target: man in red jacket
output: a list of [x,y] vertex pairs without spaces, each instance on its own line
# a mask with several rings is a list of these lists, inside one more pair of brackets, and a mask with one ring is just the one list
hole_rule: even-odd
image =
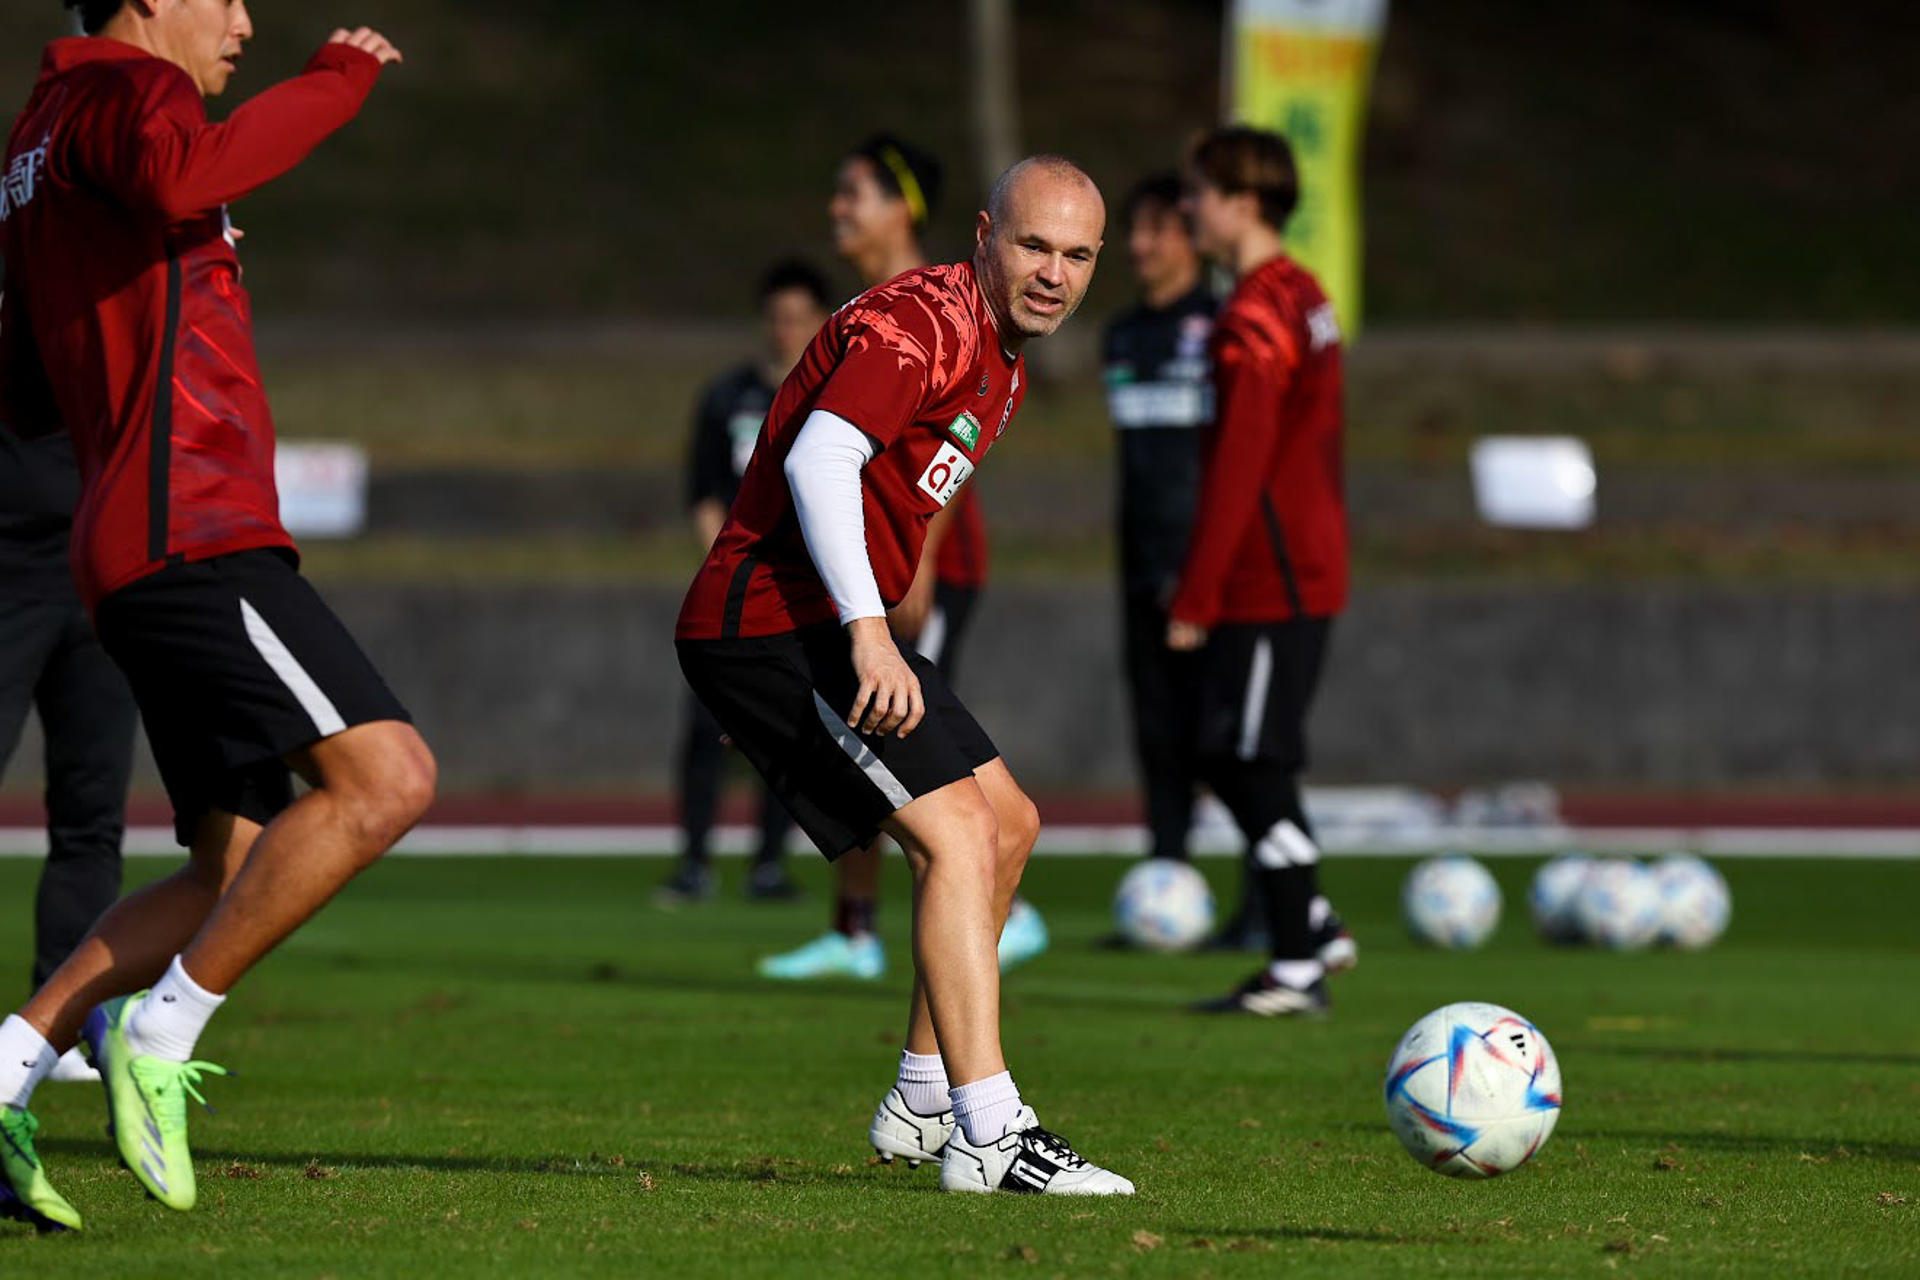
[[1298,198],[1291,151],[1282,137],[1248,127],[1218,129],[1196,144],[1189,161],[1190,204],[1199,248],[1233,273],[1238,283],[1216,320],[1211,340],[1216,417],[1202,435],[1202,471],[1195,522],[1169,614],[1167,642],[1175,650],[1202,651],[1198,747],[1202,777],[1233,814],[1248,842],[1250,873],[1264,891],[1273,961],[1231,994],[1197,1008],[1271,1015],[1318,1013],[1327,1010],[1326,969],[1313,915],[1329,911],[1316,886],[1319,852],[1301,803],[1297,775],[1306,763],[1304,720],[1320,671],[1331,621],[1347,603],[1348,555],[1342,480],[1342,382],[1340,334],[1333,308],[1312,276],[1283,253],[1282,230]]
[[[252,31],[244,0],[70,0],[87,35],[54,42],[0,164],[0,249],[7,271],[0,311],[0,416],[23,435],[66,429],[73,441],[83,486],[72,535],[73,575],[103,644],[134,690],[189,859],[184,869],[118,902],[0,1034],[0,1211],[46,1229],[78,1227],[80,1215],[48,1184],[34,1151],[30,1093],[60,1054],[83,1035],[106,1085],[121,1158],[161,1203],[184,1210],[196,1199],[184,1107],[211,1064],[191,1061],[196,1039],[234,982],[411,827],[432,799],[435,763],[406,713],[344,628],[297,572],[297,553],[279,518],[273,475],[273,428],[252,346],[250,312],[225,205],[289,170],[354,115],[397,50],[373,30],[337,31],[301,73],[209,124],[202,100],[222,92]],[[293,800],[293,771],[313,789]]]

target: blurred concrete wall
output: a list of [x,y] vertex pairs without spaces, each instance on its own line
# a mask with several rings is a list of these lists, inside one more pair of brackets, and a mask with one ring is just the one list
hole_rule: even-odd
[[[1332,660],[1313,722],[1316,779],[1453,785],[1535,776],[1566,784],[1660,788],[1910,784],[1920,768],[1920,681],[1910,677],[1920,625],[1920,594],[1866,587],[1716,588],[1679,584],[1612,588],[1391,585],[1362,590],[1336,632]],[[450,791],[661,791],[668,786],[685,698],[670,639],[679,593],[662,588],[359,588],[329,593],[436,746]],[[1021,778],[1044,790],[1123,790],[1133,783],[1115,631],[1116,598],[1103,587],[999,582],[986,593],[961,675],[963,693]],[[37,777],[38,739],[24,743],[7,789],[31,787]]]

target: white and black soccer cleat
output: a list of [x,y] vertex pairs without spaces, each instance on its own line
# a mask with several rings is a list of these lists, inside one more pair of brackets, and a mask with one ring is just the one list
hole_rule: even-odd
[[1205,1013],[1244,1013],[1266,1016],[1316,1017],[1325,1015],[1330,1010],[1331,1000],[1324,977],[1305,987],[1292,987],[1279,982],[1264,967],[1226,996],[1198,1002],[1190,1006],[1191,1011]]
[[895,1087],[889,1090],[876,1111],[869,1132],[869,1142],[883,1163],[890,1164],[897,1158],[906,1159],[908,1169],[917,1169],[923,1162],[939,1162],[955,1130],[955,1117],[950,1109],[936,1115],[924,1116],[914,1112],[907,1106],[899,1089]]
[[943,1191],[980,1193],[998,1191],[1028,1194],[1084,1195],[1133,1195],[1135,1188],[1130,1180],[1082,1159],[1064,1138],[1041,1128],[1032,1109],[1022,1106],[1010,1131],[997,1142],[978,1147],[969,1142],[962,1128],[953,1129],[941,1165],[940,1185]]

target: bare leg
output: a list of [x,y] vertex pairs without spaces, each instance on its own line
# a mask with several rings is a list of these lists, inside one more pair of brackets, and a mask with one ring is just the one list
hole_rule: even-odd
[[216,811],[205,816],[192,844],[186,867],[121,899],[98,920],[89,933],[20,1012],[61,1053],[76,1044],[86,1016],[98,1003],[151,985],[203,925],[225,889],[233,882],[262,828],[255,823]]
[[250,968],[316,912],[355,875],[383,855],[424,814],[434,795],[435,763],[424,742],[411,726],[394,720],[358,725],[313,745],[290,761],[315,787],[280,814],[261,833],[240,872],[181,955],[183,968],[206,991],[224,995]]
[[997,941],[1038,831],[1038,813],[998,759],[978,770],[974,781],[957,783],[917,800],[894,815],[890,828],[906,849],[914,871],[916,977],[910,1012],[907,1048],[914,1053],[941,1053],[954,1086],[970,1083],[1006,1070],[999,1046]]

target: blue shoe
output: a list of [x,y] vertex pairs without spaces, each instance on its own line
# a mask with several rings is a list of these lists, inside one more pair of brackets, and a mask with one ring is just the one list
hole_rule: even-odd
[[1049,946],[1049,934],[1040,913],[1024,899],[1015,898],[998,944],[999,968],[1004,972],[1043,954]]
[[864,980],[878,980],[886,973],[885,953],[877,937],[869,934],[851,938],[836,931],[831,931],[792,951],[763,958],[758,962],[757,971],[762,977],[783,980],[807,980],[842,977]]

